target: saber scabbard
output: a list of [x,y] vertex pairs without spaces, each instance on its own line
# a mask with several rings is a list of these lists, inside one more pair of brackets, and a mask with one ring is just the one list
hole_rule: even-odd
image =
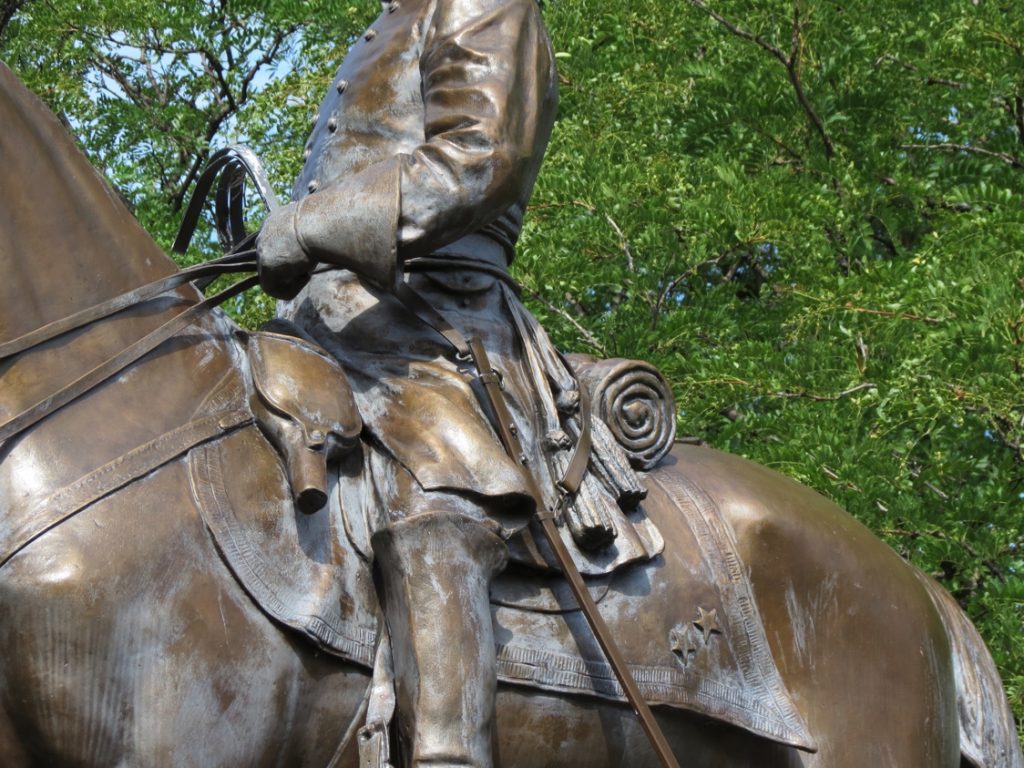
[[660,761],[665,768],[680,768],[663,734],[606,625],[556,527],[553,511],[545,508],[541,491],[536,477],[529,466],[529,458],[523,449],[517,429],[512,419],[504,397],[500,375],[492,367],[484,349],[478,338],[470,338],[468,342],[469,351],[479,374],[479,379],[495,419],[499,437],[508,455],[515,461],[523,465],[530,486],[529,490],[536,500],[539,521],[573,594],[625,693],[628,702],[639,719]]

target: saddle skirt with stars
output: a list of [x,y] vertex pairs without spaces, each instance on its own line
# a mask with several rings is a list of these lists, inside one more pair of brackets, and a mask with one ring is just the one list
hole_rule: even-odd
[[[815,747],[772,658],[744,564],[739,559],[734,533],[713,502],[685,473],[683,462],[670,461],[641,477],[649,493],[639,510],[664,534],[666,549],[654,559],[585,579],[647,702],[689,710],[801,750]],[[196,500],[226,562],[253,599],[276,621],[301,633],[328,652],[369,668],[373,665],[379,618],[366,551],[366,532],[358,530],[361,516],[343,514],[338,475],[328,491],[330,502],[314,515],[299,513],[293,505],[286,478],[273,450],[254,426],[193,450],[189,458]],[[499,678],[503,683],[624,702],[623,692],[561,576],[513,565],[494,581],[491,595]],[[256,499],[254,488],[270,489],[276,476],[278,492]]]
[[[797,748],[814,749],[806,724],[796,709],[773,660],[745,567],[738,555],[733,531],[712,500],[678,470],[678,466],[655,469],[643,478],[649,495],[641,507],[666,538],[662,556],[586,581],[647,702],[691,710]],[[500,679],[540,688],[625,701],[624,694],[564,582],[508,570],[493,584],[492,591]]]

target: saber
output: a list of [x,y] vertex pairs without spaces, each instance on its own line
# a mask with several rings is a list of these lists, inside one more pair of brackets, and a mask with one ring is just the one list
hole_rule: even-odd
[[[578,569],[563,542],[555,524],[553,511],[543,507],[541,491],[535,476],[530,468],[502,392],[500,377],[492,367],[482,344],[475,336],[468,341],[469,352],[476,367],[489,404],[497,422],[499,438],[510,457],[524,466],[532,494],[536,500],[539,511],[537,517],[568,582],[573,594],[626,695],[627,700],[640,722],[664,768],[680,768],[653,713],[642,694],[583,581]],[[564,481],[558,485],[566,490],[579,482],[568,484]],[[581,388],[581,410],[587,407]],[[585,469],[586,452],[578,452],[577,456],[583,455],[583,469]],[[579,462],[572,461],[568,475]]]

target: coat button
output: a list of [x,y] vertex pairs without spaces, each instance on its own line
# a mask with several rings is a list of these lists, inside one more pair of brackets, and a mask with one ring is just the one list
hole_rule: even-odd
[[331,116],[327,123],[327,129],[332,133],[336,131],[338,126],[336,117]]
[[338,94],[343,94],[349,85],[349,81],[344,79],[340,79],[336,85],[336,89]]
[[317,191],[319,187],[319,181],[315,180],[310,181],[307,187],[308,192],[311,194]]
[[372,41],[378,34],[376,30],[372,29],[368,29],[363,36],[366,41]]
[[388,13],[393,13],[400,8],[400,4],[397,0],[393,0],[392,2],[387,3],[387,9]]

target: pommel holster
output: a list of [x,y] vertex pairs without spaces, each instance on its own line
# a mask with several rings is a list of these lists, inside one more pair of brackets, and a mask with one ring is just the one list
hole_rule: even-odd
[[327,499],[326,463],[357,443],[362,424],[347,377],[338,363],[316,343],[302,336],[300,330],[279,319],[267,325],[274,331],[264,330],[249,335],[248,347],[251,371],[255,392],[251,405],[258,425],[284,458],[296,503],[303,512],[312,513],[323,507]]

